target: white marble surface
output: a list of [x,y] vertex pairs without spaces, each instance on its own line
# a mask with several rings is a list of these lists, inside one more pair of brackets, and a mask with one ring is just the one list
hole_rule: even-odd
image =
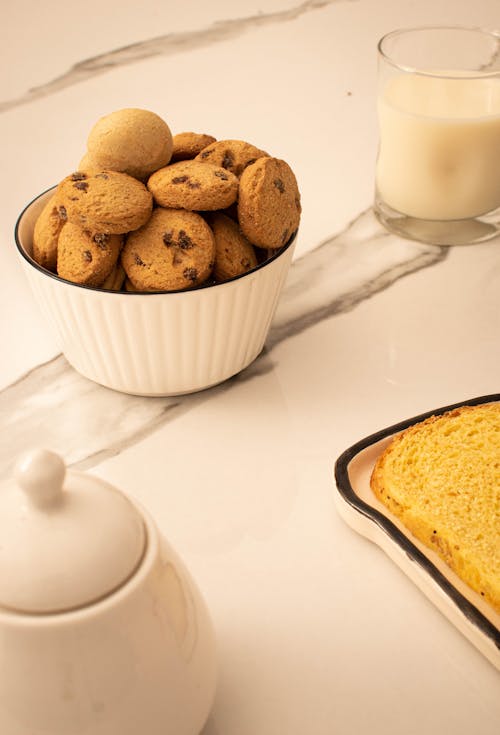
[[[376,546],[354,533],[339,519],[333,504],[335,458],[352,443],[378,429],[430,409],[499,390],[500,340],[500,241],[468,247],[442,248],[403,241],[382,231],[371,212],[377,133],[375,112],[376,42],[383,33],[403,25],[449,23],[500,28],[499,0],[411,0],[293,1],[217,0],[211,3],[162,1],[61,3],[21,0],[3,9],[0,28],[4,73],[0,80],[0,128],[2,139],[0,316],[0,411],[1,417],[0,476],[6,478],[19,451],[39,443],[64,453],[69,463],[114,482],[146,505],[193,572],[212,610],[220,648],[220,680],[215,706],[203,735],[290,735],[456,733],[496,734],[500,720],[499,675]],[[112,110],[131,106],[152,109],[165,118],[174,132],[196,128],[217,136],[244,138],[290,162],[300,183],[304,211],[294,262],[264,353],[243,374],[214,389],[187,397],[146,399],[121,395],[89,383],[67,365],[38,311],[22,274],[13,244],[13,225],[24,204],[75,168],[83,152],[86,136],[95,119]]]

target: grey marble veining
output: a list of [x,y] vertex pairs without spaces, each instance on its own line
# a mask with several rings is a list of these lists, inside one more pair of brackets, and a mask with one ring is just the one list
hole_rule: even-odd
[[401,277],[437,263],[446,258],[449,248],[402,240],[386,231],[375,218],[372,209],[368,209],[353,220],[344,231],[327,239],[292,265],[267,344],[270,348],[285,338],[291,337],[327,318],[349,311],[361,302],[388,287]]
[[447,256],[447,248],[405,241],[387,233],[368,209],[355,219],[344,231],[327,239],[313,250],[292,263],[290,273],[264,350],[254,363],[239,375],[209,390],[185,396],[150,398],[130,396],[109,390],[82,377],[72,369],[62,355],[36,368],[0,392],[0,414],[5,417],[4,429],[9,438],[0,445],[0,480],[11,474],[14,459],[29,447],[43,445],[63,453],[69,465],[82,469],[94,466],[105,459],[118,454],[165,424],[221,391],[234,390],[241,381],[256,380],[259,375],[273,368],[272,352],[281,341],[291,339],[314,325],[348,311],[405,276],[441,262]]
[[[28,447],[42,444],[63,453],[69,465],[85,469],[121,452],[165,424],[221,391],[232,390],[242,381],[257,380],[259,375],[273,369],[273,350],[284,340],[291,339],[312,326],[350,310],[406,275],[438,263],[446,257],[447,249],[404,241],[387,233],[369,210],[360,214],[343,232],[333,235],[293,263],[264,351],[255,362],[239,375],[207,391],[182,397],[145,398],[126,395],[106,389],[82,377],[72,369],[62,355],[36,368],[0,392],[0,413],[9,439],[0,445],[0,480],[9,475],[16,457]],[[307,13],[319,10],[344,0],[305,0],[286,9],[218,21],[207,27],[191,31],[169,33],[109,51],[98,56],[81,61],[57,77],[13,99],[0,102],[1,112],[47,96],[118,67],[129,65],[148,58],[178,54],[237,37],[260,27],[292,21]]]
[[235,38],[256,28],[294,20],[304,14],[346,0],[304,0],[304,2],[286,9],[267,13],[263,12],[245,17],[217,21],[205,28],[189,31],[169,33],[111,50],[105,53],[78,62],[55,78],[29,90],[14,98],[0,101],[0,113],[52,94],[89,79],[108,72],[112,69],[135,63],[142,60],[158,56],[167,56],[192,51],[206,46]]

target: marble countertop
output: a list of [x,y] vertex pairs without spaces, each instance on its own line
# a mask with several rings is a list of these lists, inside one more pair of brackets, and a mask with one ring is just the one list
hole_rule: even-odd
[[[2,11],[3,76],[0,82],[0,128],[2,137],[0,319],[0,410],[1,414],[0,475],[4,481],[21,451],[41,444],[64,454],[68,463],[111,481],[144,503],[186,562],[206,597],[219,639],[220,679],[214,708],[202,735],[332,735],[442,733],[494,735],[500,722],[499,678],[493,666],[465,639],[378,547],[354,532],[340,518],[334,506],[334,462],[341,452],[364,436],[421,412],[500,390],[500,241],[450,248],[415,243],[387,234],[372,215],[373,172],[377,146],[375,49],[378,38],[393,28],[426,24],[478,25],[500,29],[499,1],[327,0],[250,0],[177,3],[157,0],[43,4],[43,20],[30,0],[20,0]],[[263,354],[241,374],[214,389],[184,397],[147,399],[119,394],[91,383],[68,366],[35,304],[16,255],[12,230],[23,205],[78,166],[90,126],[103,114],[125,107],[143,107],[161,114],[174,132],[195,129],[223,138],[245,139],[290,162],[302,192],[303,215],[292,268]]]

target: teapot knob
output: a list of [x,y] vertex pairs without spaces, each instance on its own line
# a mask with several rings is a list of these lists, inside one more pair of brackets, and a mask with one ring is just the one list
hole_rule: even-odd
[[32,504],[40,509],[48,509],[59,503],[63,497],[63,484],[66,472],[66,467],[62,458],[56,453],[43,449],[38,449],[31,452],[19,461],[16,467],[15,474],[18,483]]

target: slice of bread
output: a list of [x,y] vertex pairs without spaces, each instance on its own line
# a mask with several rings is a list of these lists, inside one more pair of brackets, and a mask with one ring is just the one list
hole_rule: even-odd
[[475,406],[464,406],[439,416],[433,416],[412,426],[394,438],[376,462],[371,478],[371,487],[376,496],[398,517],[414,536],[436,552],[457,574],[467,584],[500,612],[500,403],[494,402]]

